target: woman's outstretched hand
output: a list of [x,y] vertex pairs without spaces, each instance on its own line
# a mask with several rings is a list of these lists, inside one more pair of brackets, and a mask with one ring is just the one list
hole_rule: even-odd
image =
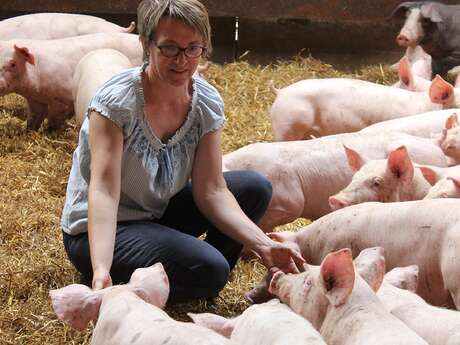
[[255,249],[256,253],[260,256],[262,260],[264,265],[273,273],[280,270],[286,273],[299,273],[299,271],[303,270],[303,265],[305,262],[305,260],[298,251],[290,247],[286,244],[273,241],[271,241],[267,244],[265,244]]

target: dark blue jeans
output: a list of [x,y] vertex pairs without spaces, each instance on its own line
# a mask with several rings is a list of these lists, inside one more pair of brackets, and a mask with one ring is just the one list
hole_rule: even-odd
[[[131,221],[118,223],[115,241],[114,255],[110,273],[114,284],[128,282],[135,268],[150,266],[158,262],[162,263],[168,275],[171,291],[169,300],[173,302],[182,302],[204,297],[215,297],[227,282],[230,270],[235,266],[243,246],[222,233],[203,216],[196,206],[192,196],[191,183],[172,198],[162,218],[151,221]],[[223,173],[228,187],[247,216],[256,223],[261,219],[271,200],[272,190],[270,182],[256,172],[246,171],[232,171]],[[92,279],[92,270],[87,233],[71,236],[63,232],[65,249],[71,262],[82,275],[83,282],[90,286]],[[196,237],[208,232],[204,241]]]

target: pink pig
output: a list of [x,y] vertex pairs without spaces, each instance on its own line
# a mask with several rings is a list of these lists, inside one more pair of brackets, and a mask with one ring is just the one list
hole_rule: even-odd
[[416,45],[414,46],[409,46],[407,47],[404,55],[399,62],[391,66],[392,69],[396,70],[400,67],[399,64],[402,59],[406,59],[410,66],[410,70],[414,76],[422,78],[426,80],[431,80],[432,74],[432,59],[430,55],[426,53],[420,45]]
[[387,159],[373,160],[367,160],[355,151],[346,147],[345,150],[350,167],[355,173],[349,185],[338,193],[329,198],[329,203],[332,210],[336,210],[351,205],[370,201],[389,202],[419,200],[424,198],[431,186],[424,176],[420,169],[414,169],[411,159],[405,147],[401,146],[390,153]]
[[458,120],[457,114],[455,113],[446,120],[445,125],[439,140],[441,147],[445,154],[451,158],[457,165],[460,161],[460,128]]
[[460,198],[460,165],[445,168],[441,168],[432,166],[420,166],[419,168],[423,173],[425,177],[432,185],[424,199],[445,198]]
[[399,118],[376,123],[359,131],[362,133],[376,133],[384,131],[396,131],[426,138],[433,138],[443,131],[447,119],[454,113],[460,112],[460,108],[452,108],[454,109],[449,109],[433,111]]
[[429,92],[414,92],[360,80],[343,78],[302,80],[279,90],[272,88],[277,95],[271,109],[271,117],[274,140],[279,141],[298,140],[332,134],[357,131],[374,123],[392,119],[445,108],[460,107],[460,98],[452,85],[443,80],[440,76],[436,76],[431,83]]
[[269,179],[273,188],[273,195],[267,211],[259,224],[265,232],[272,231],[274,227],[291,222],[300,217],[315,219],[331,212],[327,198],[343,189],[351,181],[353,172],[350,168],[343,148],[344,144],[362,152],[368,157],[374,159],[383,159],[393,150],[402,145],[406,147],[414,162],[439,166],[446,166],[446,159],[438,144],[432,140],[411,136],[401,133],[382,132],[373,134],[350,133],[324,137],[312,140],[303,141],[268,143],[257,143],[246,146],[224,156],[223,165],[225,170],[253,170],[258,172]]
[[[327,344],[342,345],[354,345],[367,344],[384,345],[411,344],[426,345],[427,343],[387,311],[366,281],[356,272],[353,264],[351,250],[347,248],[328,254],[322,261],[320,266],[306,265],[305,272],[298,274],[285,274],[280,271],[273,276],[269,290],[287,304],[295,311],[311,322],[320,332]],[[376,267],[374,280],[379,281],[384,274],[384,270],[380,267]]]
[[376,294],[383,303],[391,312],[395,316],[402,321],[410,328],[424,339],[431,345],[448,345],[460,344],[460,312],[432,306],[427,303],[420,297],[414,293],[418,283],[418,267],[414,265],[411,266],[395,268],[385,275],[384,282]]
[[123,32],[127,33],[132,32],[135,28],[135,24],[133,21],[128,28],[124,28],[115,24],[98,17],[88,15],[64,13],[37,13],[13,17],[0,21],[0,36],[1,40],[9,40],[21,38],[46,40],[51,39],[57,39],[88,34],[106,32]]
[[[290,244],[300,252],[307,262],[317,265],[329,252],[346,247],[351,248],[355,256],[365,248],[380,246],[385,249],[387,269],[416,264],[420,270],[420,282],[416,293],[433,305],[460,308],[460,260],[456,259],[460,250],[459,213],[460,201],[455,199],[436,199],[390,203],[379,203],[373,202],[355,205],[335,211],[319,219],[297,232],[275,232],[269,235],[274,239]],[[266,291],[262,283],[258,288],[248,294],[249,299],[260,301]]]
[[399,81],[391,86],[412,91],[426,91],[430,89],[431,83],[431,69],[429,72],[429,77],[427,78],[421,77],[417,75],[413,68],[410,64],[408,59],[405,55],[398,63],[398,69]]
[[188,314],[196,324],[202,325],[211,329],[229,338],[237,344],[254,345],[327,345],[319,334],[308,321],[295,313],[287,306],[275,298],[270,301],[262,304],[253,305],[248,308],[239,316],[229,319],[210,313],[195,314],[189,313]]
[[35,130],[39,128],[44,118],[48,117],[48,127],[52,130],[61,128],[67,115],[73,114],[72,82],[73,74],[78,63],[85,54],[95,49],[110,48],[118,50],[128,57],[132,65],[140,65],[142,61],[142,49],[137,35],[122,33],[99,33],[55,40],[32,40],[20,39],[9,41],[0,41],[0,96],[15,92],[27,98],[29,111],[27,118],[27,128]]
[[73,91],[74,107],[77,125],[81,126],[89,103],[97,90],[103,83],[124,69],[131,67],[131,63],[127,57],[117,50],[111,49],[97,49],[88,53],[80,60],[75,69],[73,77]]
[[232,344],[229,340],[203,327],[198,326],[192,323],[179,322],[172,319],[162,310],[169,294],[169,285],[167,277],[162,264],[158,263],[150,267],[137,269],[133,274],[128,284],[111,287],[102,290],[94,291],[83,285],[75,284],[59,289],[50,291],[53,307],[59,319],[79,330],[85,329],[90,320],[96,322],[91,343],[93,345],[122,345],[134,343],[138,345],[159,345],[163,344],[178,345],[196,344],[211,345],[223,345]]

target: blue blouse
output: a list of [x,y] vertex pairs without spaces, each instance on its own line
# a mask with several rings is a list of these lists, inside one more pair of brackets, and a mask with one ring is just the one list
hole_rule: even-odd
[[114,122],[123,132],[124,141],[121,168],[121,191],[117,217],[117,221],[146,220],[153,220],[162,216],[170,199],[188,183],[191,173],[196,148],[201,137],[207,133],[222,128],[225,122],[222,98],[214,87],[200,77],[192,77],[193,90],[190,110],[184,123],[165,144],[155,136],[145,116],[141,74],[145,66],[128,69],[118,74],[101,86],[91,101],[79,134],[79,143],[74,152],[72,166],[67,187],[66,198],[61,220],[62,229],[67,233],[73,235],[87,231],[88,213],[88,190],[90,178],[90,154],[88,138],[89,130],[89,113],[93,110]]

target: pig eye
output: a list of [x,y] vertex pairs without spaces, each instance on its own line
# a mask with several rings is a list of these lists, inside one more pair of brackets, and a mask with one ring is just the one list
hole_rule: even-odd
[[382,182],[382,180],[380,178],[376,177],[372,180],[372,186],[376,188],[379,188],[381,186]]
[[16,67],[16,63],[13,61],[12,60],[9,64],[11,68],[15,68]]

